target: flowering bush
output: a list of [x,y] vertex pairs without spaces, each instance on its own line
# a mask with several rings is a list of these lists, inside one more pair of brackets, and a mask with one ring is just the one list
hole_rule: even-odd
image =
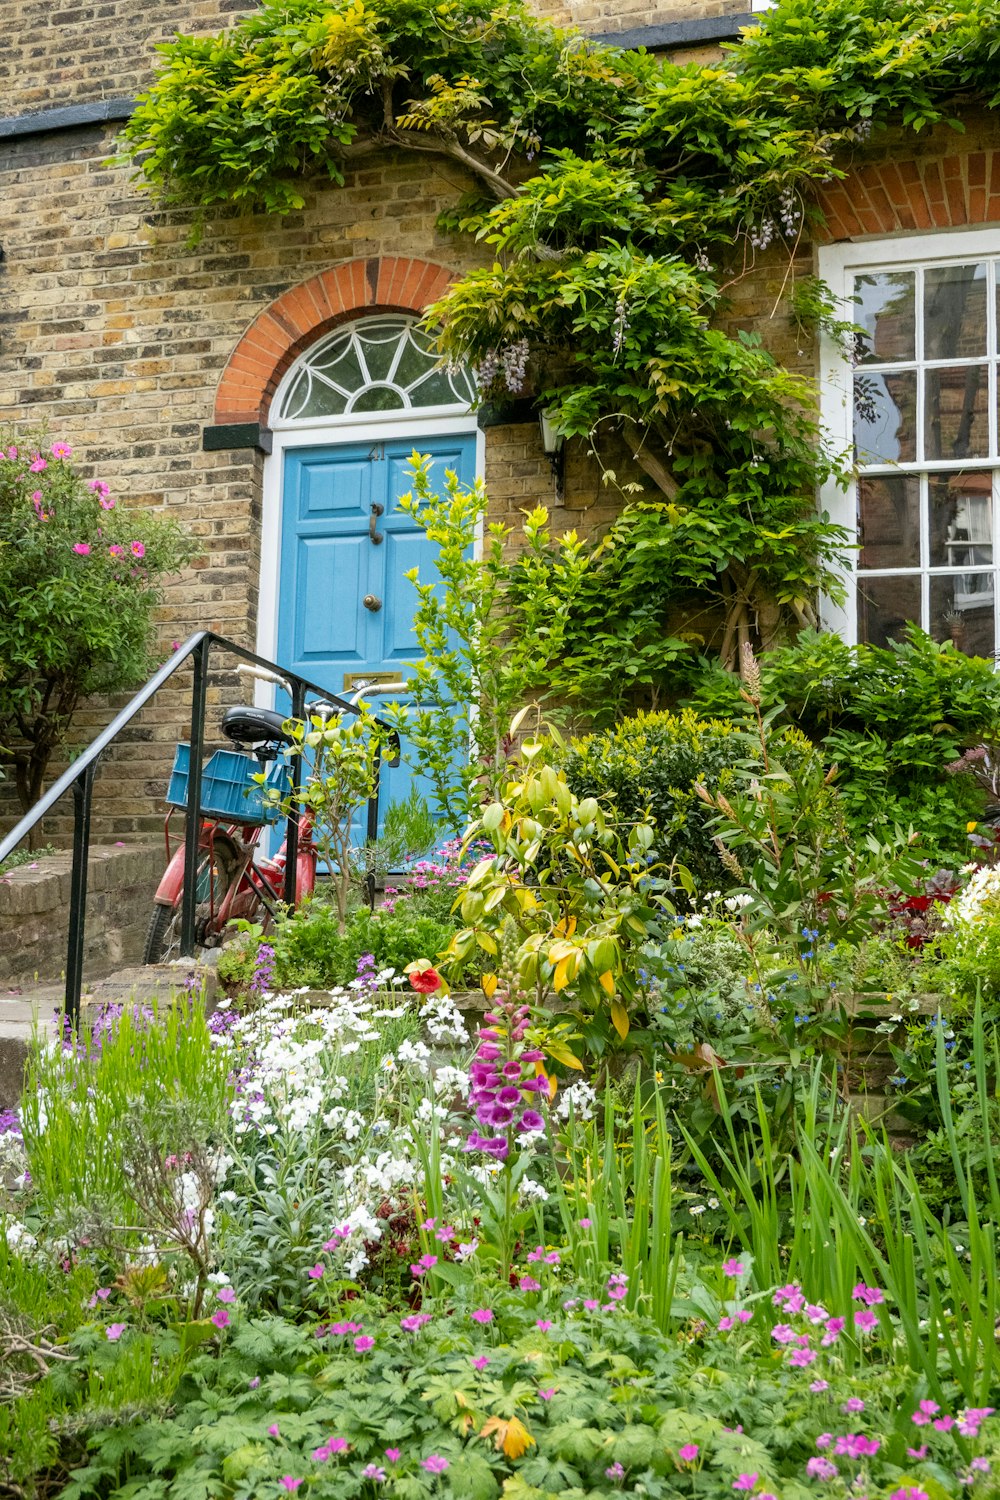
[[0,596],[7,602],[0,614],[0,718],[19,743],[0,745],[0,759],[13,765],[20,806],[26,812],[41,793],[45,772],[53,751],[63,741],[80,700],[89,694],[127,689],[138,684],[152,667],[153,613],[162,596],[162,579],[183,567],[193,551],[174,521],[119,504],[103,479],[87,482],[71,463],[71,449],[66,443],[12,442],[0,448]]

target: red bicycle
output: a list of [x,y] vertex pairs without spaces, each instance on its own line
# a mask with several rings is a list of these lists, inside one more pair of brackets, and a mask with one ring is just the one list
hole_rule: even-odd
[[[227,709],[220,728],[236,749],[215,751],[203,768],[196,890],[195,944],[203,949],[220,946],[228,926],[241,918],[268,928],[285,901],[286,843],[270,858],[259,850],[263,830],[276,819],[266,800],[266,788],[288,789],[288,772],[280,759],[283,747],[294,743],[283,714],[251,705]],[[170,823],[177,809],[186,809],[190,745],[178,744],[167,799],[169,807],[165,822],[167,865],[156,892],[143,955],[144,964],[163,963],[180,955],[185,839],[172,848]],[[297,818],[295,903],[315,891],[318,857],[312,816],[303,811]],[[309,705],[309,716],[328,719],[356,709],[364,693],[399,689],[394,685],[361,684],[350,699],[336,702],[321,699]],[[250,674],[288,686],[271,674],[249,668]],[[252,778],[265,770],[265,786]]]

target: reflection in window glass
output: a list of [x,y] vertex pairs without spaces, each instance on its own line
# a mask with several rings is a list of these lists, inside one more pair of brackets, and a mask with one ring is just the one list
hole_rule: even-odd
[[925,374],[924,427],[925,457],[929,460],[988,456],[989,445],[988,366],[981,364],[927,370]]
[[920,567],[920,482],[917,476],[901,474],[897,475],[861,477],[858,484],[859,566],[863,568]]
[[992,474],[985,471],[931,475],[928,482],[929,506],[929,562],[931,566],[969,567],[992,564],[993,558]]
[[938,641],[951,641],[961,650],[969,654],[992,656],[994,651],[994,576],[992,571],[970,572],[931,576],[930,585],[929,633]]
[[915,426],[917,381],[915,370],[881,374],[867,373],[855,377],[854,413],[854,438],[858,461],[865,465],[912,461],[916,457]]
[[402,394],[391,386],[372,386],[361,392],[353,401],[350,409],[354,412],[369,412],[390,410],[403,408],[404,402]]
[[858,275],[854,279],[855,305],[854,319],[865,331],[859,354],[862,363],[910,361],[916,358],[915,325],[915,274],[912,270]]
[[944,267],[929,267],[924,273],[924,358],[928,360],[984,357],[987,353],[987,267],[984,263]]
[[858,627],[860,639],[881,646],[904,639],[906,623],[921,620],[921,584],[919,575],[898,575],[885,577],[861,576],[858,581]]

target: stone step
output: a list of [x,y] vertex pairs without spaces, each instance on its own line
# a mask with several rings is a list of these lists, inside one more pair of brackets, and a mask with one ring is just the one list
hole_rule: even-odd
[[[24,1070],[32,1034],[36,1027],[54,1038],[59,1035],[65,993],[63,981],[48,981],[25,986],[18,992],[0,992],[0,1110],[16,1108],[22,1091]],[[110,1004],[168,1004],[176,997],[192,994],[204,998],[206,1011],[214,1010],[218,979],[212,962],[175,961],[167,964],[124,968],[85,986],[80,1005],[84,1011]],[[208,954],[206,960],[218,955]]]

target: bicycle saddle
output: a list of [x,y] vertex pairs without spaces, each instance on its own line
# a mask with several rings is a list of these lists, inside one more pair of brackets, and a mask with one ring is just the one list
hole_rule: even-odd
[[253,706],[237,706],[227,710],[222,721],[221,728],[224,735],[237,745],[254,745],[264,742],[287,744],[293,743],[293,737],[284,730],[285,716],[280,713]]

